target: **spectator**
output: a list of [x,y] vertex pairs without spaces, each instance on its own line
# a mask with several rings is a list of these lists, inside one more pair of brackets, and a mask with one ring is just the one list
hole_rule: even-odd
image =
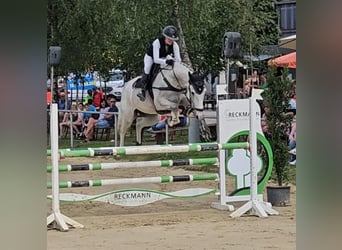
[[104,97],[104,95],[102,91],[98,88],[95,88],[93,94],[93,104],[96,108],[98,110],[100,109],[100,105],[101,101]]
[[248,86],[249,86],[248,90],[247,94],[248,92],[248,97],[250,97],[251,96],[252,88],[259,88],[260,85],[259,78],[257,70],[254,70],[251,76],[248,80]]
[[288,162],[292,165],[295,165],[296,163],[296,129],[296,116],[294,116],[291,127],[291,130],[289,136],[289,142],[290,156],[290,162]]
[[[92,112],[96,111],[96,109],[94,105],[93,106],[93,101],[92,99],[88,99],[88,101],[85,105],[85,107],[84,105],[86,111],[90,111]],[[94,113],[91,113],[85,112],[83,116],[84,123],[87,124],[88,121],[90,117],[92,117]]]
[[109,107],[106,100],[102,98],[101,103],[101,107],[99,111],[100,112],[101,112],[98,117],[98,118],[93,117],[95,116],[90,117],[85,130],[84,135],[86,139],[90,140],[93,136],[94,129],[97,124],[99,124],[99,126],[103,126],[102,125],[105,127],[109,125],[107,120],[105,118],[105,112],[108,112],[109,108]]
[[[84,122],[83,118],[84,114],[83,112],[78,112],[77,116],[77,120],[72,123],[73,129],[77,135],[78,138],[80,138],[82,137],[82,133]],[[78,111],[84,111],[84,105],[81,103],[79,103],[78,106]]]
[[[161,116],[161,117],[160,121],[149,128],[148,131],[156,131],[161,130],[166,128],[167,122],[167,116]],[[186,117],[182,115],[178,118],[180,119],[180,123],[175,125],[175,127],[183,127],[187,125],[187,117]],[[180,114],[184,111],[181,109],[179,109],[179,112]]]
[[267,84],[266,73],[262,73],[260,77],[260,87],[261,89],[265,89],[267,88]]
[[93,99],[93,91],[90,89],[87,90],[87,95],[84,100],[84,103],[87,103],[89,99]]
[[47,98],[47,107],[49,110],[50,105],[52,102],[51,87],[47,87],[46,100]]
[[236,88],[237,98],[240,99],[241,99],[245,97],[243,89],[244,89],[244,82],[243,78],[244,78],[243,72],[243,68],[239,68],[239,72],[236,84]]
[[244,88],[242,96],[244,97],[244,98],[249,96],[249,93],[251,93],[251,88],[249,79],[246,79],[244,83]]
[[270,137],[270,135],[268,131],[267,120],[267,115],[268,115],[270,110],[269,107],[268,103],[264,102],[263,105],[263,113],[261,119],[261,124],[262,132],[263,132],[266,139],[269,139]]
[[[62,92],[59,94],[59,98],[57,103],[58,109],[59,111],[62,110],[66,110],[67,108],[67,104],[65,96],[65,94],[66,93]],[[61,122],[63,119],[65,112],[59,112],[59,118],[59,122]]]
[[[85,138],[84,142],[87,142],[92,139],[93,135],[94,128],[109,128],[114,127],[115,120],[114,115],[115,114],[104,114],[97,120],[91,117],[88,123],[87,129],[85,133]],[[102,107],[105,112],[118,112],[118,109],[116,105],[116,97],[112,97],[108,99],[109,103],[109,110],[108,107],[105,107],[107,102],[106,102],[104,98],[101,102]]]
[[[65,129],[69,127],[70,125],[70,113],[66,112],[64,112],[64,115],[62,120],[59,124],[59,130],[60,134],[59,137],[60,139],[65,132]],[[77,120],[77,116],[78,116],[77,112],[71,112],[71,121],[74,122]],[[71,110],[74,111],[77,109],[76,104],[72,104],[71,106]]]

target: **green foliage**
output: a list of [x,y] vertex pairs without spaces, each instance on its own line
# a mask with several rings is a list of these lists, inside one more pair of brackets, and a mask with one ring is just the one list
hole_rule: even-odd
[[291,117],[285,113],[291,96],[292,82],[288,77],[289,71],[285,67],[279,75],[276,67],[273,66],[268,69],[267,80],[268,87],[263,94],[264,104],[269,106],[269,112],[267,115],[266,122],[268,127],[268,131],[270,135],[269,141],[273,151],[274,163],[274,172],[273,176],[277,182],[279,186],[281,186],[289,181],[289,167],[288,163],[289,157],[286,130],[290,127]]
[[234,0],[230,1],[224,0],[214,0],[210,1],[202,0],[133,0],[127,1],[121,0],[86,1],[82,0],[48,0],[47,40],[48,46],[62,46],[61,64],[55,69],[55,75],[86,70],[92,68],[106,74],[112,67],[121,67],[127,69],[129,78],[141,74],[143,66],[143,57],[147,47],[154,38],[160,36],[163,27],[169,24],[181,26],[184,34],[181,38],[187,48],[181,47],[182,58],[187,53],[194,68],[199,70],[217,72],[222,70],[224,66],[222,58],[222,41],[224,33],[228,31],[235,31],[240,32],[244,43],[243,54],[250,50],[251,43],[253,52],[257,53],[262,45],[274,44],[278,37],[276,11],[272,5],[272,0]]

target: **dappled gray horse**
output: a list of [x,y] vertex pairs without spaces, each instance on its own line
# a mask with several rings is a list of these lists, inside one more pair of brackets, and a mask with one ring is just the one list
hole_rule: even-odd
[[145,101],[141,101],[137,96],[138,89],[134,87],[140,76],[128,81],[125,85],[122,91],[120,110],[118,124],[120,139],[120,146],[124,146],[125,134],[132,124],[138,113],[141,114],[136,121],[136,128],[137,144],[141,144],[141,132],[144,127],[151,126],[159,121],[160,114],[172,113],[167,125],[171,127],[179,123],[179,107],[183,106],[187,108],[186,116],[191,113],[200,121],[200,131],[203,138],[208,141],[211,139],[210,131],[204,120],[203,113],[203,103],[205,92],[204,77],[198,73],[194,73],[182,63],[175,62],[173,66],[167,65],[160,69],[152,84],[152,89],[146,92],[146,97]]

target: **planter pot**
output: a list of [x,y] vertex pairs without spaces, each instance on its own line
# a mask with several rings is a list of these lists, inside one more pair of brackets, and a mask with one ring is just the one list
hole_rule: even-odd
[[290,186],[268,186],[266,187],[267,193],[267,200],[274,206],[285,206],[290,204]]

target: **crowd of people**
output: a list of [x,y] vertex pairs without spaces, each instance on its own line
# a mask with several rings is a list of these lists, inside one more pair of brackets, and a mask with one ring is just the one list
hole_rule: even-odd
[[[83,101],[71,102],[66,100],[66,96],[64,90],[59,91],[57,103],[58,111],[59,133],[59,138],[62,138],[71,125],[75,138],[82,140],[84,142],[88,142],[94,138],[95,129],[110,128],[114,128],[115,119],[114,114],[118,112],[118,108],[116,105],[116,99],[114,95],[109,95],[105,96],[99,88],[89,89],[87,95]],[[47,97],[47,104],[48,110],[51,103],[51,93],[48,88]]]

